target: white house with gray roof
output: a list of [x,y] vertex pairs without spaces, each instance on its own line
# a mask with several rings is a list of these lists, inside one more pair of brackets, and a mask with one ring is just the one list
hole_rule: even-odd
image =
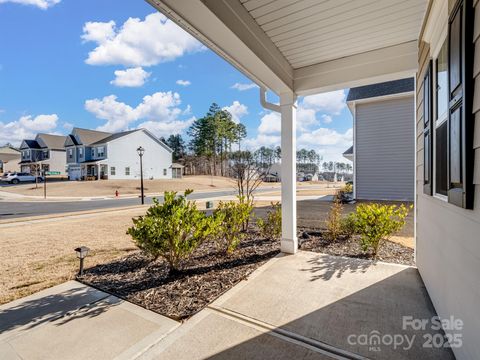
[[343,156],[354,163],[354,195],[356,199],[371,200],[383,200],[414,201],[414,193],[415,152],[414,143],[415,120],[414,107],[414,78],[407,78],[377,84],[351,88],[347,97],[347,104],[353,116],[354,140],[353,146],[344,152]]
[[74,128],[65,142],[66,156],[69,179],[74,180],[123,179],[133,179],[140,178],[140,162],[137,148],[141,146],[145,149],[143,157],[143,174],[145,179],[167,179],[172,178],[172,150],[147,130],[140,129],[116,133],[110,133],[78,128]]

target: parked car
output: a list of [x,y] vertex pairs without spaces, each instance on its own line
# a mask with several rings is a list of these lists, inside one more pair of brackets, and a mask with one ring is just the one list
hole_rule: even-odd
[[3,175],[0,180],[3,182],[7,182],[11,184],[17,184],[21,182],[36,182],[38,178],[39,182],[43,181],[43,177],[39,176],[37,177],[34,175],[27,173],[9,173],[4,175]]

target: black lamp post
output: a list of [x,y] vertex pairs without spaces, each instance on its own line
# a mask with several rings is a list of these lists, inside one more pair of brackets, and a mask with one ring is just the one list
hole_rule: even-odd
[[141,203],[143,206],[144,202],[144,194],[143,175],[143,165],[142,160],[145,149],[141,146],[140,145],[137,149],[137,152],[140,158],[140,162],[141,188]]
[[89,248],[85,246],[82,246],[74,249],[78,258],[80,259],[80,266],[78,276],[82,276],[83,274],[84,259],[88,254],[90,250]]

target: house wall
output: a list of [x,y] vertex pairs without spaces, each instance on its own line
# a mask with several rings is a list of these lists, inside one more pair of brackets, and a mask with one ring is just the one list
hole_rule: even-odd
[[42,162],[42,163],[47,164],[49,164],[49,171],[59,171],[61,175],[66,175],[66,156],[65,151],[57,150],[49,150],[49,159]]
[[[474,210],[465,210],[438,198],[423,194],[423,86],[422,82],[430,57],[430,45],[422,40],[419,43],[419,70],[417,76],[417,203],[416,261],[419,271],[438,314],[442,318],[453,316],[465,322],[462,332],[462,347],[452,349],[458,359],[480,359],[480,344],[478,340],[480,332],[480,179],[480,44],[480,4],[478,0],[473,2],[475,6],[475,22],[474,37],[477,43],[475,57],[475,89],[474,93],[475,135],[474,145],[475,149],[475,199]],[[450,10],[454,2],[450,1]]]
[[396,98],[391,98],[355,104],[355,114],[356,172],[355,176],[356,198],[370,200],[401,200],[414,201],[414,161],[415,157],[414,142],[415,121],[414,116],[414,94]]
[[[172,178],[171,166],[172,164],[172,154],[156,141],[142,131],[138,131],[112,141],[108,143],[108,179],[140,179],[140,168],[139,157],[136,149],[141,145],[145,150],[143,161],[144,179],[152,178],[157,179],[168,179]],[[130,175],[125,175],[125,167],[130,167]],[[111,167],[114,166],[116,171],[116,175],[111,175]],[[163,172],[165,168],[167,172],[165,176]]]
[[20,170],[20,166],[19,161],[20,163],[21,158],[19,155],[17,158],[11,159],[11,158],[8,160],[2,161],[2,169],[3,173],[10,172],[19,172]]

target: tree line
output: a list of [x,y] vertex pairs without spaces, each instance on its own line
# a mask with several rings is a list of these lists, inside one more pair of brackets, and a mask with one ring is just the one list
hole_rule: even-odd
[[[226,110],[220,108],[218,104],[213,103],[203,118],[196,119],[187,131],[191,141],[187,143],[180,134],[170,135],[167,139],[161,138],[173,151],[173,161],[182,163],[185,167],[185,174],[190,175],[209,175],[234,176],[233,163],[240,155],[245,156],[245,152],[249,152],[248,157],[254,161],[256,166],[264,170],[269,168],[275,163],[279,162],[281,158],[281,146],[269,147],[263,146],[252,152],[242,149],[242,141],[246,138],[247,134],[245,126],[234,121],[231,114]],[[323,171],[349,172],[352,168],[351,164],[327,162],[321,164],[322,156],[313,149],[309,150],[301,148],[296,154],[298,170],[306,172],[320,172],[320,165]]]

